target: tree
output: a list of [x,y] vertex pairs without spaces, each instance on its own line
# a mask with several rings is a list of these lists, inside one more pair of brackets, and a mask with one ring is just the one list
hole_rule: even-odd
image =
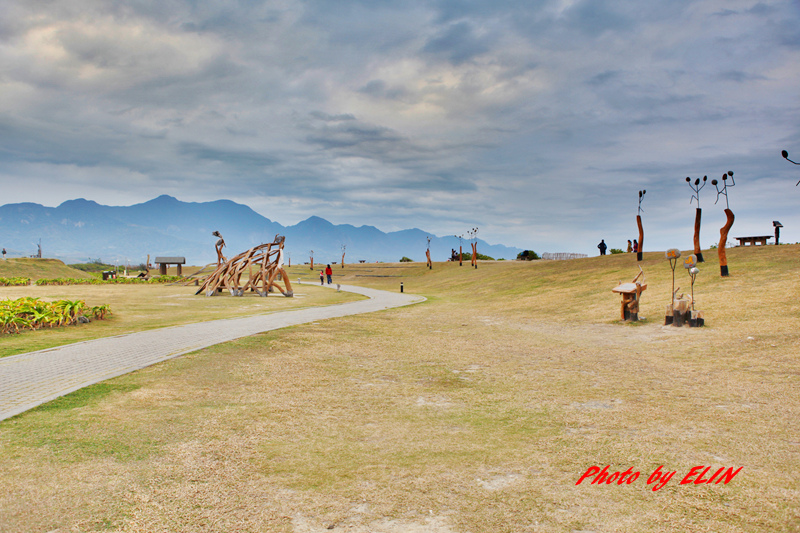
[[531,250],[524,250],[524,251],[519,254],[518,253],[517,260],[538,260],[541,258],[540,257],[535,251]]

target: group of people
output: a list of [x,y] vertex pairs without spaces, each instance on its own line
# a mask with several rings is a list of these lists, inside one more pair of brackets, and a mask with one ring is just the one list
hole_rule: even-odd
[[[630,252],[637,253],[639,250],[639,244],[637,239],[632,240],[634,241],[628,240],[627,243],[627,253],[632,253]],[[606,244],[602,238],[601,241],[596,247],[600,250],[600,255],[606,255],[607,248],[608,248]]]
[[328,284],[332,284],[332,268],[330,264],[327,264],[326,268],[325,269],[320,271],[320,284],[324,286],[325,276],[327,276],[327,282]]

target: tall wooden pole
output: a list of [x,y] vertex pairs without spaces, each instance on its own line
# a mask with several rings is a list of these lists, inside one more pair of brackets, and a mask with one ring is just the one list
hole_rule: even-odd
[[694,254],[697,258],[697,262],[704,262],[704,261],[700,247],[700,234],[701,218],[702,210],[698,207],[696,210],[696,214],[694,228],[694,235],[693,239],[694,247]]
[[729,276],[729,272],[727,264],[726,251],[726,244],[729,231],[734,222],[734,214],[728,207],[724,210],[727,219],[726,223],[720,230],[720,239],[718,247],[718,252],[721,276],[725,277]]
[[643,257],[643,240],[644,236],[642,220],[640,215],[637,215],[636,219],[639,233],[638,248],[637,257],[637,261],[642,261]]

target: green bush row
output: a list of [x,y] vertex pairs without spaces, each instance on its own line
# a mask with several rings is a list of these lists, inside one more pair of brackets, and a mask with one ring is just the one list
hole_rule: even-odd
[[30,284],[30,278],[20,277],[14,277],[8,278],[0,277],[0,286],[26,286]]
[[24,297],[14,300],[8,299],[0,301],[0,334],[18,333],[23,330],[28,329],[32,330],[44,327],[55,327],[77,324],[81,317],[98,319],[102,319],[112,312],[107,304],[91,307],[87,306],[83,300],[70,301],[66,300],[60,300],[53,302],[48,302],[32,297]]
[[157,283],[171,283],[185,279],[180,276],[167,276],[158,276],[147,279],[143,278],[120,278],[104,280],[96,278],[58,278],[48,279],[44,278],[34,281],[35,285],[39,286],[52,285],[89,285],[112,284],[134,284]]

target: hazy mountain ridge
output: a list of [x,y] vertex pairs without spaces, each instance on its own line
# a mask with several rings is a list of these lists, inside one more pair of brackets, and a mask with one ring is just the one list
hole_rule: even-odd
[[[451,249],[458,249],[458,239],[451,237],[440,238],[416,228],[386,233],[372,226],[335,225],[321,217],[313,216],[293,226],[285,227],[257,213],[247,206],[226,200],[198,203],[180,201],[170,196],[162,195],[150,201],[130,206],[105,206],[86,199],[69,200],[54,208],[32,203],[7,204],[0,207],[0,245],[8,251],[9,257],[35,255],[40,238],[44,257],[54,257],[70,262],[81,262],[102,257],[103,261],[137,264],[144,261],[149,253],[152,261],[157,255],[185,256],[189,264],[202,265],[215,260],[213,231],[220,231],[226,240],[225,254],[229,257],[264,242],[271,242],[276,234],[286,235],[286,249],[293,263],[307,262],[313,249],[315,262],[327,263],[341,260],[342,244],[346,249],[345,262],[370,261],[398,261],[403,255],[419,261],[425,261],[427,237],[431,236],[431,254],[434,261],[449,259]],[[521,249],[479,241],[478,252],[497,258],[514,259]],[[471,249],[465,239],[464,253]]]

